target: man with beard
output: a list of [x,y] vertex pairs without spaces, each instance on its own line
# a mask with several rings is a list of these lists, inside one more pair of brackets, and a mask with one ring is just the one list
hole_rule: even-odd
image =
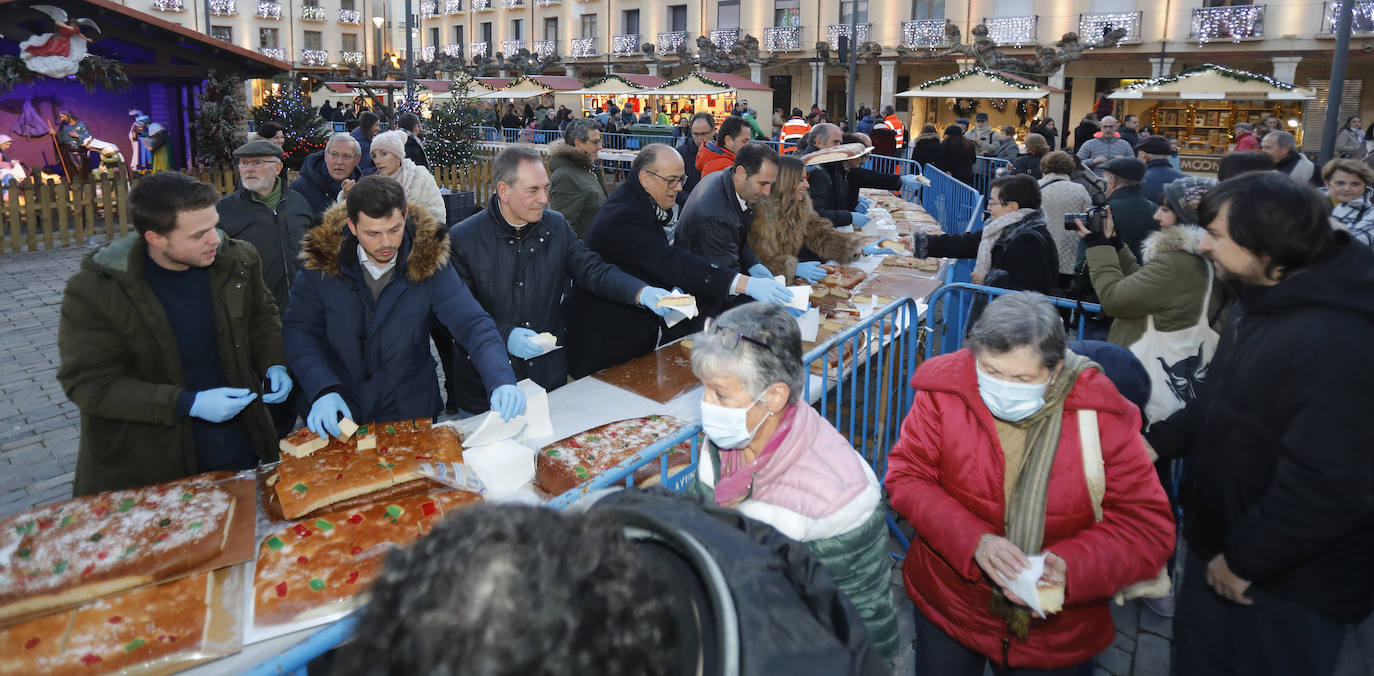
[[[1175,667],[1180,676],[1242,674],[1331,674],[1348,627],[1366,618],[1374,605],[1374,543],[1369,534],[1374,527],[1374,428],[1360,423],[1371,405],[1366,385],[1374,379],[1374,360],[1367,349],[1374,340],[1374,253],[1330,225],[1321,196],[1277,173],[1263,172],[1226,180],[1201,199],[1198,219],[1208,232],[1200,247],[1221,279],[1235,287],[1236,295],[1198,397],[1173,416],[1152,426],[1148,437],[1162,458],[1187,457],[1190,475],[1182,497],[1187,555],[1174,626]],[[1184,371],[1175,377],[1188,380],[1196,374]]]
[[137,487],[211,471],[248,469],[277,459],[277,437],[263,403],[283,402],[293,387],[286,369],[280,318],[264,283],[259,256],[251,245],[221,236],[217,228],[219,191],[180,173],[162,172],[143,178],[128,194],[137,233],[102,246],[83,258],[80,270],[67,281],[57,339],[61,360],[57,377],[68,397],[81,409],[81,437],[75,477],[75,496]]

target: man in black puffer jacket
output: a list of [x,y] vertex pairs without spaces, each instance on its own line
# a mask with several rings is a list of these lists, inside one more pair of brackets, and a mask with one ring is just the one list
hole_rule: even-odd
[[[1198,218],[1209,233],[1200,246],[1221,279],[1239,290],[1197,398],[1173,416],[1152,426],[1148,437],[1162,457],[1188,457],[1190,474],[1182,495],[1187,556],[1175,619],[1175,666],[1180,676],[1223,674],[1332,674],[1348,627],[1368,617],[1374,598],[1374,428],[1363,422],[1372,404],[1367,385],[1374,380],[1374,254],[1328,224],[1327,207],[1315,192],[1272,171],[1224,181],[1202,199]],[[1193,387],[1199,375],[1187,362],[1170,366],[1171,387]]]
[[355,181],[364,174],[358,168],[361,157],[361,147],[350,134],[338,133],[331,138],[323,151],[318,151],[307,156],[301,168],[299,177],[290,184],[290,188],[304,197],[309,204],[317,223],[325,211],[335,203],[344,181]]

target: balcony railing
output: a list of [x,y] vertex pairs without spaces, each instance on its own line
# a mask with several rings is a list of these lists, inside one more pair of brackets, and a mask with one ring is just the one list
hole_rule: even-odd
[[712,43],[714,43],[718,49],[729,50],[733,48],[740,38],[741,31],[736,28],[734,29],[718,29],[709,31],[708,36]]
[[303,49],[301,52],[301,62],[307,66],[326,66],[329,62],[329,53],[327,50],[315,49]]
[[687,44],[687,37],[688,35],[686,31],[675,31],[673,32],[662,32],[658,34],[657,39],[656,48],[659,53],[671,53],[675,52],[681,47]]
[[326,19],[326,13],[324,8],[317,5],[302,5],[299,10],[299,17],[301,21],[316,22],[324,22]]
[[1037,40],[1037,34],[1038,16],[1014,16],[1010,17],[984,17],[984,24],[988,30],[988,35],[997,45],[1015,47],[1021,47],[1025,45],[1034,45]]
[[182,0],[153,0],[152,5],[152,9],[162,12],[184,12],[185,8]]
[[557,53],[557,40],[542,40],[533,42],[533,52],[541,58],[549,58]]
[[501,43],[501,52],[508,58],[518,54],[521,49],[524,48],[524,40],[503,40]]
[[614,35],[612,41],[612,54],[619,56],[632,56],[640,53],[640,36],[637,32],[633,34],[624,34]]
[[491,0],[471,0],[470,4],[472,11],[486,11],[494,8],[493,1]]
[[440,51],[445,55],[454,58],[458,58],[463,55],[462,44],[453,43],[451,44],[444,45]]
[[228,42],[233,42],[232,34],[232,30],[230,27],[212,26],[210,37]]
[[902,22],[902,44],[908,49],[935,49],[947,46],[949,43],[945,28],[949,25],[948,19],[921,19],[919,20],[910,20]]
[[338,19],[339,23],[350,25],[361,25],[361,14],[358,10],[348,9],[340,9],[339,12]]
[[857,36],[851,36],[851,24],[832,24],[827,26],[827,40],[830,45],[831,49],[838,49],[839,43],[839,38],[843,36],[852,38],[851,43],[857,43],[850,46],[856,46],[869,41],[869,24],[865,23],[857,24],[856,28]]
[[260,18],[278,20],[282,17],[282,6],[280,2],[265,0],[259,0],[257,7],[256,16]]
[[457,15],[463,13],[463,7],[462,0],[445,0],[444,7],[444,14],[449,15]]
[[801,34],[802,28],[798,26],[775,26],[763,28],[763,45],[765,50],[770,52],[793,51],[801,49]]
[[1196,40],[1201,44],[1216,40],[1230,40],[1235,43],[1250,38],[1257,38],[1263,35],[1264,5],[1236,5],[1236,6],[1193,8],[1192,13],[1190,39]]
[[535,0],[535,7],[540,8],[556,5],[561,3],[561,0]]
[[210,11],[213,16],[232,16],[237,15],[237,11],[236,0],[210,0]]
[[340,52],[340,59],[342,63],[357,68],[361,68],[364,64],[364,54],[360,51],[349,51],[345,50]]
[[436,51],[436,46],[432,45],[421,46],[419,60],[426,62],[432,61],[435,59]]
[[1141,11],[1133,12],[1085,14],[1079,14],[1079,22],[1078,33],[1082,42],[1087,45],[1094,46],[1100,45],[1106,33],[1118,29],[1125,29],[1126,35],[1122,38],[1121,43],[1135,43],[1140,41],[1140,35]]
[[517,9],[525,6],[524,0],[501,0],[501,5],[503,9]]
[[581,37],[572,39],[571,48],[571,58],[583,58],[596,56],[598,54],[597,41],[596,37]]
[[438,17],[438,8],[436,0],[426,0],[420,3],[419,8],[419,12],[422,19],[432,19]]
[[[1352,35],[1367,35],[1374,34],[1374,0],[1359,0],[1353,5],[1351,31]],[[1330,36],[1335,34],[1339,17],[1338,11],[1342,3],[1326,1],[1324,5],[1323,14],[1319,35]]]
[[469,54],[470,58],[488,57],[490,54],[490,47],[488,42],[473,42],[469,44]]
[[259,52],[264,55],[281,61],[288,61],[287,53],[285,49],[276,47],[260,47]]

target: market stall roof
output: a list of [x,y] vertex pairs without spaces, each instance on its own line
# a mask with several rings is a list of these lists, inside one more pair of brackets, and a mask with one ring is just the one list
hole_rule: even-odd
[[738,90],[772,91],[770,88],[743,77],[725,73],[699,72],[691,72],[669,81],[658,87],[637,92],[637,94],[658,95],[711,96]]
[[896,94],[899,97],[996,99],[1037,99],[1053,93],[1064,93],[1064,90],[1053,87],[1004,71],[977,67],[928,81],[912,89]]
[[1132,84],[1113,91],[1108,98],[1115,99],[1185,100],[1251,100],[1255,99],[1294,100],[1316,99],[1315,94],[1311,89],[1295,86],[1264,75],[1211,64],[1205,64],[1198,67]]
[[[88,46],[89,53],[121,62],[130,78],[150,78],[165,82],[201,82],[208,71],[250,78],[270,77],[292,69],[290,64],[206,35],[110,0],[63,0],[58,4],[73,18],[93,19],[102,31]],[[52,20],[32,7],[36,5],[52,4],[52,0],[9,0],[0,3],[0,53],[18,54],[18,43],[31,35],[52,32]]]
[[523,76],[512,81],[506,87],[472,97],[479,99],[517,99],[530,98],[554,93],[554,89],[547,85],[536,81],[526,76]]
[[643,92],[646,88],[645,86],[634,82],[618,74],[610,74],[581,88],[562,93],[585,95],[610,95],[637,94]]

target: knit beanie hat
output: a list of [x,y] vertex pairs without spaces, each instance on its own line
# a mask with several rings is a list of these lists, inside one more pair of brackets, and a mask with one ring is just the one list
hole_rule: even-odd
[[1176,214],[1179,223],[1190,224],[1198,224],[1198,214],[1197,210],[1201,199],[1209,190],[1217,184],[1216,179],[1197,177],[1184,177],[1163,186],[1162,197],[1165,205]]
[[379,134],[372,139],[371,144],[371,149],[375,150],[379,149],[384,150],[394,155],[399,158],[405,158],[405,146],[408,139],[406,132],[398,130],[393,130]]

